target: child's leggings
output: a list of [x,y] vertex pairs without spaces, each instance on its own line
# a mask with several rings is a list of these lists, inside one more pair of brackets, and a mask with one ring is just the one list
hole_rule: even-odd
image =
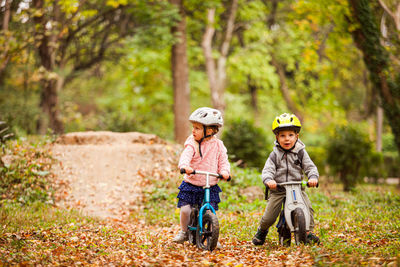
[[180,220],[181,230],[185,232],[187,232],[189,221],[190,220],[191,206],[189,205],[185,205],[180,208]]
[[[267,230],[274,224],[280,213],[282,208],[282,204],[284,199],[286,195],[286,192],[281,192],[269,190],[270,193],[265,211],[262,217],[260,222],[259,229],[263,230]],[[310,213],[310,231],[314,230],[314,219],[313,217],[314,211],[311,206],[311,203],[306,193],[303,190],[302,193],[306,205],[309,209]]]

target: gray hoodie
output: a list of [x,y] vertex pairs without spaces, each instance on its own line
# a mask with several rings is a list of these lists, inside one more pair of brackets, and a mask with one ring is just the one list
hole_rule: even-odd
[[[285,152],[279,145],[277,141],[275,141],[275,145],[273,149],[266,162],[262,172],[262,179],[265,186],[269,180],[274,180],[278,183],[286,182],[291,181],[301,181],[303,176],[303,171],[307,175],[308,179],[313,178],[318,179],[319,175],[318,171],[316,166],[311,159],[305,149],[305,145],[303,144],[299,138],[296,143],[294,148],[290,151]],[[303,149],[304,153],[301,162],[298,157],[298,152]],[[272,159],[276,156],[276,160]]]

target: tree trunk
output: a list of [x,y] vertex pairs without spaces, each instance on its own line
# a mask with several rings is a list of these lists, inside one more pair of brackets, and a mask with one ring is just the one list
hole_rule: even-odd
[[[3,82],[3,75],[7,65],[10,59],[9,53],[9,38],[6,38],[5,43],[6,44],[3,44],[2,52],[0,58],[0,84],[4,83]],[[9,30],[9,25],[11,14],[11,4],[12,0],[6,0],[4,4],[4,10],[2,25],[2,30],[4,35],[8,34]]]
[[227,25],[223,35],[224,37],[219,53],[219,57],[216,64],[212,54],[212,42],[215,31],[214,25],[215,21],[215,8],[209,9],[207,15],[207,25],[206,30],[203,35],[202,45],[205,61],[206,69],[210,87],[212,103],[213,107],[224,113],[225,109],[225,103],[224,96],[226,84],[226,63],[233,32],[234,28],[234,24],[236,16],[238,4],[238,0],[232,0],[228,16]]
[[178,36],[179,40],[172,46],[171,61],[172,74],[174,93],[174,112],[175,118],[174,125],[175,141],[182,144],[184,143],[187,137],[190,132],[188,119],[190,111],[190,90],[188,78],[189,69],[186,51],[186,22],[185,13],[183,5],[183,0],[171,0],[172,4],[176,5],[179,10],[181,18],[176,27],[171,28],[174,35]]
[[[55,133],[63,133],[63,125],[59,117],[58,92],[62,87],[64,80],[56,74],[54,73],[55,65],[55,49],[53,46],[56,41],[56,37],[54,33],[47,31],[46,26],[48,22],[43,14],[40,16],[35,16],[34,20],[36,25],[37,25],[35,35],[38,42],[38,51],[41,64],[44,70],[43,76],[41,80],[41,90],[40,107],[44,116],[41,116],[38,121],[38,132],[41,134],[46,134],[48,128],[52,129]],[[34,7],[40,10],[44,7],[44,0],[34,0],[33,3]],[[58,7],[54,5],[55,12]]]
[[207,15],[207,20],[208,24],[206,27],[205,33],[203,35],[202,46],[203,52],[205,59],[205,64],[210,88],[211,98],[212,103],[213,107],[219,109],[225,103],[220,103],[221,97],[220,99],[219,93],[217,79],[215,62],[212,53],[212,41],[215,31],[215,29],[213,25],[215,20],[215,8],[208,10]]
[[43,113],[47,117],[39,119],[38,124],[38,132],[41,134],[46,134],[48,128],[52,129],[56,133],[62,133],[64,130],[63,124],[59,118],[58,91],[62,87],[63,83],[62,77],[57,79],[45,80],[42,81],[42,86],[41,99],[40,106]]
[[279,78],[280,82],[280,89],[283,97],[289,110],[297,116],[302,123],[303,123],[303,117],[301,113],[297,108],[295,103],[292,99],[290,95],[288,86],[287,86],[285,74],[283,67],[280,64],[275,58],[275,57],[272,53],[271,56],[271,62],[272,64],[275,68]]
[[398,151],[400,152],[400,122],[400,97],[398,92],[400,77],[399,73],[391,71],[388,53],[382,46],[380,40],[380,30],[376,24],[376,20],[370,6],[370,2],[367,0],[348,0],[354,21],[355,24],[359,25],[357,29],[352,32],[353,37],[357,46],[363,54],[364,61],[369,71],[374,90],[377,90],[381,98],[381,104],[392,130]]
[[253,110],[256,123],[259,116],[258,100],[257,89],[258,89],[257,86],[252,80],[249,74],[247,77],[247,84],[250,92],[251,100],[251,106]]
[[383,122],[383,110],[379,105],[377,108],[376,131],[376,151],[378,152],[382,152],[382,140]]

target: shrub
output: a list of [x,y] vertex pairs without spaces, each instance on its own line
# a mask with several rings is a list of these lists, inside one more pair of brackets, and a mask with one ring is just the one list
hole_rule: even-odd
[[387,175],[390,177],[400,177],[400,158],[397,152],[384,152],[383,155],[384,167],[386,171],[387,169]]
[[325,147],[321,146],[306,146],[307,153],[308,153],[311,159],[317,167],[320,175],[321,176],[326,174],[326,152]]
[[333,174],[338,174],[340,180],[343,184],[345,192],[350,190],[363,178],[363,172],[360,170],[368,170],[368,164],[370,164],[371,160],[372,143],[364,133],[356,128],[351,126],[347,126],[345,127],[339,127],[335,130],[335,134],[327,145],[327,161]]
[[245,167],[254,167],[258,169],[262,169],[268,156],[267,151],[267,143],[265,135],[261,129],[254,126],[252,122],[244,120],[238,120],[229,124],[225,130],[222,139],[227,148],[230,159],[238,163],[238,166]]
[[388,174],[388,170],[386,166],[385,166],[383,154],[381,152],[371,151],[366,158],[366,163],[362,169],[362,174],[368,177],[369,178],[371,178],[374,183],[377,183],[379,178],[386,178]]
[[51,156],[43,144],[39,144],[39,146],[18,141],[7,142],[8,148],[5,153],[10,162],[2,164],[4,165],[0,167],[0,204],[5,201],[10,201],[22,204],[29,204],[37,201],[45,203],[52,203],[52,189],[49,181],[50,175],[50,169],[52,162]]

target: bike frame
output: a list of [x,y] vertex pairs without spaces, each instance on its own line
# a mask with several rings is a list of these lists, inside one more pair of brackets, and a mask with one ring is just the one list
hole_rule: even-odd
[[306,227],[306,231],[310,231],[310,214],[309,210],[306,205],[301,190],[302,181],[295,181],[293,182],[278,183],[278,185],[284,187],[286,191],[286,196],[284,212],[286,222],[289,227],[291,232],[295,231],[292,221],[291,217],[291,213],[297,208],[302,208],[305,217]]
[[[206,176],[206,185],[203,187],[205,190],[204,198],[203,203],[199,211],[198,218],[198,224],[200,228],[200,233],[204,232],[203,231],[203,215],[207,210],[211,210],[214,214],[216,214],[215,209],[211,206],[210,201],[210,191],[209,176],[222,177],[218,174],[204,171],[197,171],[196,169],[195,173],[198,174],[202,174]],[[189,230],[191,230],[195,231],[197,229],[194,227],[189,227]]]

